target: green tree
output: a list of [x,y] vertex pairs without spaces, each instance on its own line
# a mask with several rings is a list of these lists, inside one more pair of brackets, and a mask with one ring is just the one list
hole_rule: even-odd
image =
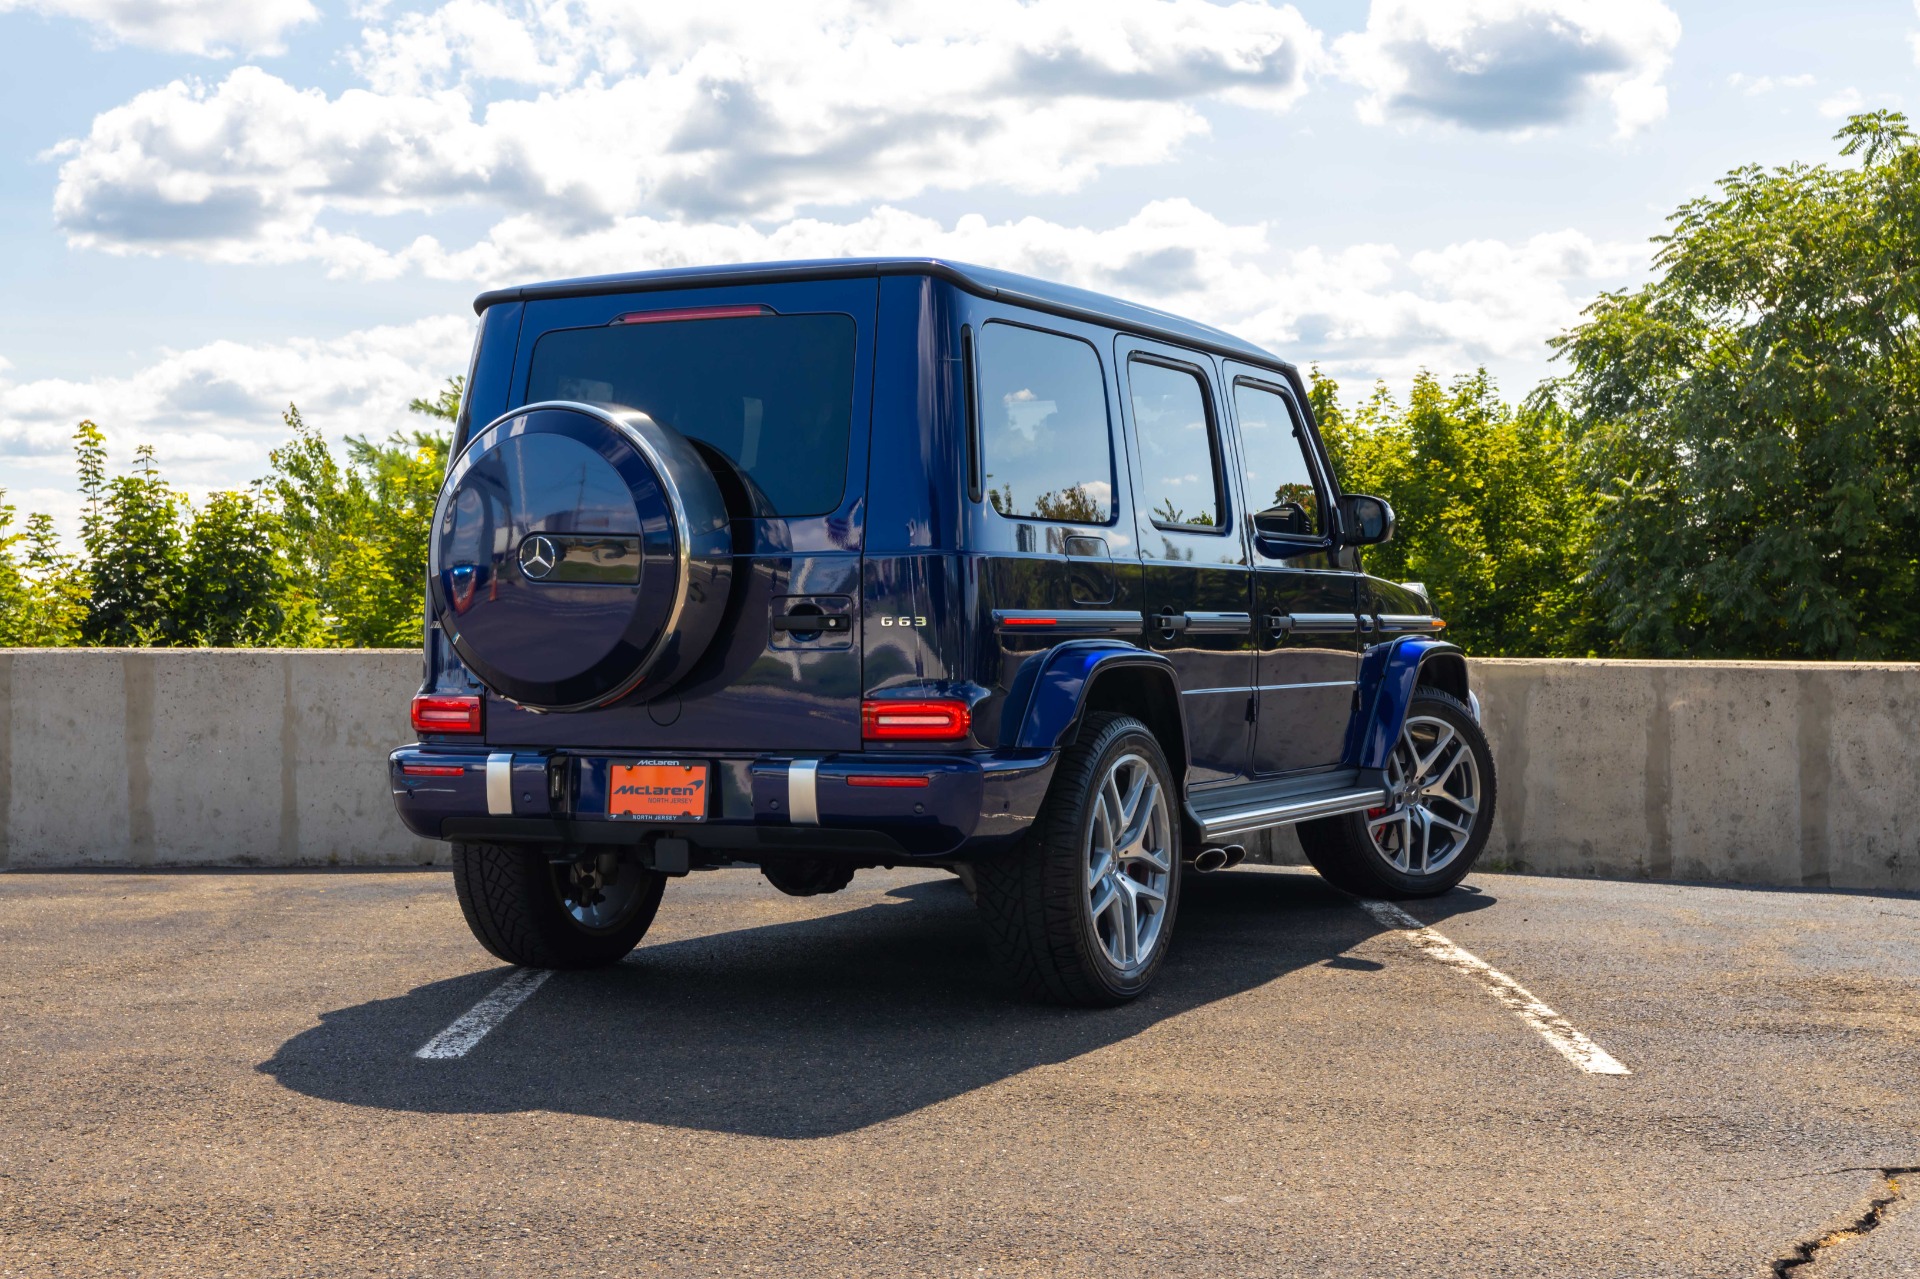
[[13,531],[15,506],[0,503],[0,646],[47,647],[69,646],[80,642],[80,626],[88,608],[88,588],[73,556],[61,552],[57,532],[50,517],[43,513],[30,514],[23,531]]
[[159,474],[150,444],[137,447],[135,474],[109,477],[103,432],[92,421],[82,421],[75,435],[83,492],[89,501],[82,525],[82,540],[86,554],[89,601],[80,632],[87,643],[99,645],[136,646],[179,642],[176,607],[183,584],[181,499]]
[[13,647],[32,643],[25,637],[33,594],[33,584],[20,560],[20,545],[27,535],[12,528],[17,511],[13,504],[0,503],[0,646]]
[[1861,658],[1914,655],[1920,619],[1920,357],[1920,152],[1899,113],[1857,115],[1836,136],[1858,164],[1740,168],[1672,215],[1647,286],[1598,298],[1583,323],[1554,343],[1572,370],[1552,392],[1570,411],[1590,481],[1600,491],[1592,569],[1607,623],[1627,652],[1655,655]]
[[17,643],[50,647],[71,646],[81,642],[82,625],[88,609],[90,589],[87,573],[77,557],[64,551],[51,515],[35,512],[28,517],[24,537],[26,570],[32,587]]
[[1368,572],[1391,579],[1422,581],[1454,640],[1481,655],[1581,655],[1604,643],[1591,615],[1585,582],[1590,500],[1574,467],[1563,415],[1549,400],[1515,408],[1503,402],[1485,369],[1444,386],[1424,370],[1415,378],[1407,406],[1399,406],[1382,384],[1352,412],[1340,406],[1337,384],[1313,370],[1308,396],[1345,489],[1384,496],[1396,509],[1395,540],[1363,551]]
[[416,398],[409,401],[409,411],[441,419],[451,424],[457,422],[464,392],[465,376],[452,376],[432,399]]
[[182,582],[173,629],[180,641],[207,646],[245,646],[267,644],[280,634],[284,613],[280,601],[282,573],[275,551],[277,521],[273,512],[254,493],[216,492],[193,513],[182,556]]
[[271,454],[273,473],[267,485],[279,508],[286,573],[284,634],[288,642],[358,646],[405,646],[417,642],[422,622],[424,578],[432,513],[446,465],[449,437],[435,430],[396,434],[381,444],[356,436],[347,438],[347,462],[344,466],[292,405],[284,417],[295,438]]

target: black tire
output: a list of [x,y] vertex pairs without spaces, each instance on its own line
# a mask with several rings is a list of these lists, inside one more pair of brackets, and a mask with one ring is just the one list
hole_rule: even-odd
[[[1314,868],[1333,885],[1358,896],[1393,899],[1432,897],[1451,890],[1470,872],[1486,843],[1495,811],[1497,789],[1493,759],[1486,736],[1466,705],[1439,689],[1423,686],[1417,688],[1407,718],[1442,722],[1451,727],[1473,759],[1475,780],[1470,798],[1476,807],[1469,820],[1460,800],[1438,800],[1436,812],[1468,826],[1469,832],[1440,867],[1425,873],[1414,873],[1414,856],[1407,854],[1408,869],[1402,870],[1369,832],[1370,823],[1394,810],[1382,809],[1301,823],[1297,831],[1302,848]],[[1390,832],[1383,837],[1391,841],[1396,837]]]
[[[637,945],[654,920],[667,877],[632,862],[587,854],[576,864],[552,861],[546,849],[532,845],[456,844],[452,845],[454,880],[459,903],[473,936],[492,954],[509,963],[527,967],[565,969],[602,967],[618,962]],[[614,877],[607,883],[621,886],[620,907],[603,925],[593,927],[580,921],[569,908],[565,896],[576,868],[591,866]]]
[[[976,900],[998,961],[1021,989],[1035,998],[1088,1007],[1115,1006],[1135,998],[1150,985],[1166,958],[1177,913],[1181,872],[1179,851],[1181,798],[1162,749],[1148,728],[1133,717],[1104,712],[1088,714],[1075,744],[1066,750],[1058,763],[1045,802],[1026,840],[1016,851],[971,863]],[[1102,920],[1095,917],[1088,885],[1098,788],[1113,769],[1131,756],[1146,762],[1166,802],[1165,889],[1154,938],[1143,961],[1127,967],[1115,963],[1102,937]]]
[[848,887],[854,878],[855,867],[815,858],[796,858],[768,862],[760,869],[770,884],[786,895],[801,897],[836,893]]

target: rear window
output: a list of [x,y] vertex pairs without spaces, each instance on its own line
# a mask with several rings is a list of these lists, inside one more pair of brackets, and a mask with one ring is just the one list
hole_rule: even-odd
[[851,316],[833,314],[769,316],[668,321],[551,331],[533,347],[527,401],[568,400],[630,407],[726,456],[750,484],[760,514],[781,517],[818,516],[837,510],[844,491],[852,413],[856,326]]
[[980,426],[986,495],[993,508],[1004,516],[1103,524],[1111,517],[1112,468],[1105,382],[1100,361],[1092,347],[1076,339],[993,321],[982,327],[978,345]]

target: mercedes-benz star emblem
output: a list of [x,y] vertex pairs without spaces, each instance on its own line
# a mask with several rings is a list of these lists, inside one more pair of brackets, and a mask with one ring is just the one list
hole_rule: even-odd
[[544,535],[535,535],[524,540],[520,548],[518,557],[521,570],[526,577],[533,580],[543,580],[554,570],[559,558],[559,552],[552,540]]

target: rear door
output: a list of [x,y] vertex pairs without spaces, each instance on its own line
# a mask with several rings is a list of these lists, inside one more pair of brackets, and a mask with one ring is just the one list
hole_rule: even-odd
[[1254,664],[1251,633],[1252,580],[1244,531],[1228,492],[1223,405],[1212,360],[1178,348],[1123,336],[1118,343],[1124,407],[1131,435],[1132,483],[1143,575],[1143,598],[1149,644],[1172,659],[1181,685],[1194,784],[1244,777],[1249,770]]
[[693,672],[661,700],[588,712],[539,716],[502,701],[488,707],[487,739],[499,744],[727,751],[859,749],[861,738],[861,560],[878,283],[871,278],[552,299],[528,303],[514,375],[512,407],[548,399],[606,403],[637,409],[693,440],[717,473],[733,519],[734,578],[725,621]]
[[1240,468],[1253,550],[1258,695],[1252,766],[1258,775],[1331,767],[1340,761],[1356,692],[1360,658],[1355,575],[1338,567],[1331,537],[1328,485],[1290,386],[1276,373],[1228,363],[1237,431]]

